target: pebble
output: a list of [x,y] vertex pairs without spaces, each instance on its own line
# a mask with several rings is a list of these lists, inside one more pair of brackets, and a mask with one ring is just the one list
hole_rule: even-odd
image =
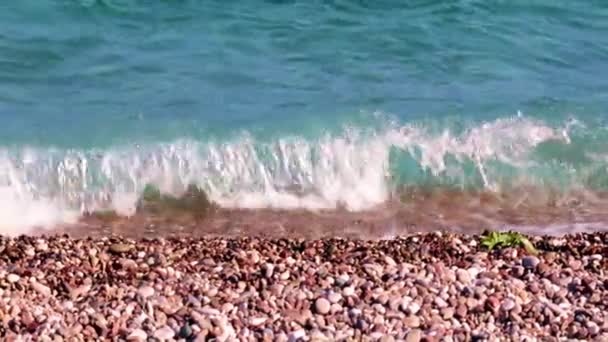
[[274,265],[269,263],[266,263],[263,268],[264,276],[267,278],[272,278],[272,277],[274,273]]
[[120,243],[116,243],[118,244],[112,244],[109,248],[110,252],[117,254],[121,254],[129,252],[133,247],[132,245]]
[[171,339],[175,336],[175,332],[170,328],[166,326],[156,330],[153,335],[156,338],[162,341],[167,341]]
[[526,256],[521,259],[522,266],[528,269],[533,269],[537,267],[539,265],[540,261],[537,257],[533,256]]
[[418,329],[414,329],[410,331],[407,334],[405,341],[408,342],[417,342],[421,341],[422,337],[422,331]]
[[331,292],[328,296],[327,298],[332,304],[340,302],[342,299],[342,295],[338,293],[334,292]]
[[353,296],[355,293],[355,291],[353,287],[347,286],[349,287],[345,287],[342,291],[343,296],[348,297]]
[[329,313],[331,306],[330,302],[327,299],[323,298],[318,298],[315,302],[315,311],[319,314],[325,315],[325,314]]
[[289,334],[289,341],[297,341],[305,337],[306,335],[306,334],[305,330],[301,329],[297,329],[299,330],[294,331]]
[[335,281],[338,286],[342,287],[348,284],[350,277],[346,274],[342,274],[338,276]]
[[188,324],[184,324],[180,329],[178,335],[178,337],[183,338],[189,338],[193,333],[191,326]]
[[154,288],[153,288],[149,286],[143,286],[138,289],[138,293],[141,297],[145,299],[150,297],[154,295],[155,291]]
[[135,329],[128,335],[127,340],[128,341],[138,342],[142,342],[146,341],[148,337],[145,331],[144,331],[140,329]]
[[403,319],[403,321],[404,325],[409,328],[417,328],[419,327],[421,323],[419,318],[416,316],[409,316]]
[[[462,242],[453,247],[453,234],[427,234],[397,238],[385,241],[331,240],[332,252],[328,255],[326,241],[281,239],[276,241],[250,237],[232,239],[158,238],[128,244],[131,255],[111,251],[109,239],[95,238],[76,240],[65,237],[43,238],[50,252],[30,254],[37,241],[27,237],[0,239],[0,287],[0,311],[11,320],[12,330],[27,334],[32,331],[32,340],[58,341],[71,335],[73,340],[183,341],[230,341],[262,339],[266,341],[334,340],[427,341],[454,341],[487,338],[523,340],[542,335],[561,336],[565,339],[597,340],[607,330],[606,283],[600,275],[606,259],[597,260],[591,256],[603,252],[605,237],[585,235],[565,238],[567,245],[549,261],[539,242],[540,261],[527,261],[513,249],[488,255],[483,247],[469,243],[478,238],[458,235]],[[258,263],[252,263],[249,255],[258,255]],[[89,262],[94,255],[98,263]],[[471,247],[464,253],[463,245]]]
[[516,304],[512,299],[508,298],[503,301],[501,305],[501,310],[506,312],[510,311],[514,308]]
[[259,326],[263,324],[267,321],[267,318],[265,317],[254,317],[250,319],[250,325],[255,326]]
[[34,281],[31,282],[31,285],[34,290],[43,296],[47,297],[51,295],[51,289],[48,287],[34,280]]
[[471,281],[471,276],[469,272],[465,270],[461,269],[456,270],[456,274],[458,281],[464,284],[469,284]]

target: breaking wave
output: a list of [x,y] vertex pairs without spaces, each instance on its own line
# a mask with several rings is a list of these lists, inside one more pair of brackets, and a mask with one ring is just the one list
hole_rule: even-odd
[[573,119],[556,127],[518,114],[513,117],[501,118],[462,130],[449,129],[435,130],[419,125],[404,125],[390,124],[382,130],[347,126],[340,134],[327,134],[315,140],[294,136],[284,137],[271,141],[263,141],[246,134],[230,141],[218,142],[183,139],[172,142],[89,150],[68,150],[28,147],[1,148],[0,156],[0,230],[5,233],[18,233],[31,226],[48,226],[76,221],[81,213],[111,208],[126,216],[134,213],[136,201],[146,184],[154,184],[163,192],[179,195],[190,184],[195,183],[205,190],[210,198],[222,206],[243,208],[326,209],[341,207],[354,211],[372,208],[389,200],[399,188],[413,186],[481,188],[493,191],[508,191],[509,187],[523,185],[568,189],[574,187],[608,187],[608,154],[601,144],[594,145],[573,131],[586,131],[584,125]]

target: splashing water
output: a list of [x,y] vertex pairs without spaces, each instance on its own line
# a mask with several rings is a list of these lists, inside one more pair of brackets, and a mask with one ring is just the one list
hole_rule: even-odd
[[[495,191],[505,191],[513,181],[550,184],[560,168],[534,156],[535,148],[542,144],[571,144],[568,124],[561,128],[554,128],[521,115],[488,122],[459,133],[448,130],[435,133],[420,126],[391,126],[383,130],[371,132],[351,127],[338,136],[329,134],[314,141],[296,137],[286,137],[270,142],[257,141],[248,135],[229,142],[201,142],[189,139],[149,145],[89,151],[28,148],[19,150],[3,149],[0,155],[0,183],[5,204],[0,207],[0,215],[5,218],[4,225],[14,227],[45,226],[74,221],[80,213],[111,208],[124,215],[133,215],[137,198],[146,184],[154,184],[163,192],[178,195],[191,183],[199,184],[220,206],[233,208],[330,209],[341,207],[354,211],[370,209],[387,201],[399,185],[427,184],[464,186],[477,183],[477,187]],[[393,165],[400,163],[415,169],[417,173],[405,170],[406,175],[417,174],[412,177],[399,177],[400,170]],[[568,178],[571,186],[582,185],[575,172]]]

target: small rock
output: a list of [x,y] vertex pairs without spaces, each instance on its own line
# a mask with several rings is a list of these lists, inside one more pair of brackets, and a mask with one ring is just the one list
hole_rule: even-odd
[[537,267],[540,262],[540,261],[537,257],[533,256],[526,256],[521,259],[522,266],[523,266],[528,269],[533,269]]
[[455,315],[459,318],[461,318],[461,319],[466,317],[468,312],[467,306],[463,304],[460,304],[456,309]]
[[337,303],[342,299],[342,295],[338,293],[334,292],[333,292],[328,295],[328,299],[332,304]]
[[449,320],[453,317],[455,313],[455,309],[451,307],[447,307],[443,309],[442,308],[441,313],[443,319],[448,320]]
[[266,278],[272,278],[272,277],[274,273],[274,265],[269,263],[268,263],[263,266],[263,273]]
[[576,271],[581,269],[582,265],[582,262],[580,260],[574,259],[569,262],[569,266],[572,270]]
[[139,329],[135,329],[135,330],[131,332],[132,333],[128,335],[127,340],[128,341],[138,342],[142,342],[146,341],[148,337],[146,333],[143,330]]
[[508,298],[506,300],[505,299],[501,305],[501,310],[507,312],[511,311],[515,306],[516,304],[512,299]]
[[250,325],[255,326],[259,326],[263,324],[267,321],[267,318],[265,317],[254,317],[250,319]]
[[513,276],[518,278],[523,276],[525,273],[525,268],[519,265],[517,265],[512,268],[512,274]]
[[121,243],[115,243],[117,244],[112,244],[109,249],[111,253],[120,254],[129,252],[133,247],[132,245]]
[[192,329],[189,324],[184,324],[180,329],[178,335],[178,337],[182,338],[186,338],[186,339],[192,335]]
[[422,335],[422,334],[421,330],[417,329],[414,329],[409,332],[408,333],[405,340],[407,342],[417,342],[421,341]]
[[342,287],[344,286],[349,282],[350,278],[347,274],[341,274],[343,275],[338,276],[335,281],[338,286]]
[[471,276],[469,272],[465,270],[461,269],[458,269],[456,273],[457,278],[459,282],[465,284],[469,284],[471,281]]
[[306,336],[306,332],[302,329],[300,329],[295,331],[294,331],[289,334],[289,341],[296,341],[305,337]]
[[419,327],[421,323],[419,318],[416,316],[409,316],[403,319],[403,321],[404,325],[409,328],[417,328]]
[[409,312],[409,314],[413,315],[417,314],[420,309],[420,305],[416,302],[411,302],[407,307],[407,312]]
[[499,300],[495,297],[493,296],[489,296],[491,297],[488,297],[485,303],[487,309],[492,311],[496,312],[500,305],[500,304]]
[[329,313],[331,306],[330,302],[327,299],[323,298],[318,298],[315,302],[314,306],[317,313],[324,315],[328,313]]
[[170,328],[167,326],[165,326],[155,331],[153,336],[158,339],[162,341],[166,341],[173,338],[175,335],[174,331]]
[[600,327],[595,322],[591,321],[587,321],[586,325],[588,332],[591,336],[594,336],[600,333]]
[[152,287],[148,286],[143,286],[138,289],[138,293],[141,297],[145,299],[150,297],[153,296],[155,291]]
[[15,274],[10,274],[7,276],[7,280],[11,283],[17,283],[15,282],[19,281],[20,278],[21,277]]
[[37,292],[43,296],[47,297],[51,295],[51,289],[48,287],[42,284],[37,282],[38,281],[33,280],[31,283],[32,288]]
[[390,266],[395,266],[397,265],[394,259],[389,256],[385,256],[384,260],[387,265]]
[[354,295],[355,291],[353,287],[349,286],[347,287],[345,287],[342,291],[343,296],[347,297],[352,296]]
[[448,306],[448,304],[440,297],[435,297],[435,299],[434,301],[438,308],[444,308]]

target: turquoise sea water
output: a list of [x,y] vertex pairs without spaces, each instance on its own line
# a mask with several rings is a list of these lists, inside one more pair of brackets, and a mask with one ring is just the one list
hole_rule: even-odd
[[608,187],[608,3],[601,1],[487,1],[465,0],[435,1],[264,1],[24,0],[0,4],[0,185],[5,199],[3,216],[21,216],[24,205],[41,217],[29,223],[37,223],[57,217],[57,209],[78,211],[107,206],[127,206],[146,183],[154,183],[168,192],[179,192],[191,181],[203,186],[214,199],[227,206],[333,207],[341,201],[354,210],[368,208],[387,199],[393,188],[402,185],[449,186],[483,188],[498,192],[519,184],[565,189],[575,188],[602,189]]

